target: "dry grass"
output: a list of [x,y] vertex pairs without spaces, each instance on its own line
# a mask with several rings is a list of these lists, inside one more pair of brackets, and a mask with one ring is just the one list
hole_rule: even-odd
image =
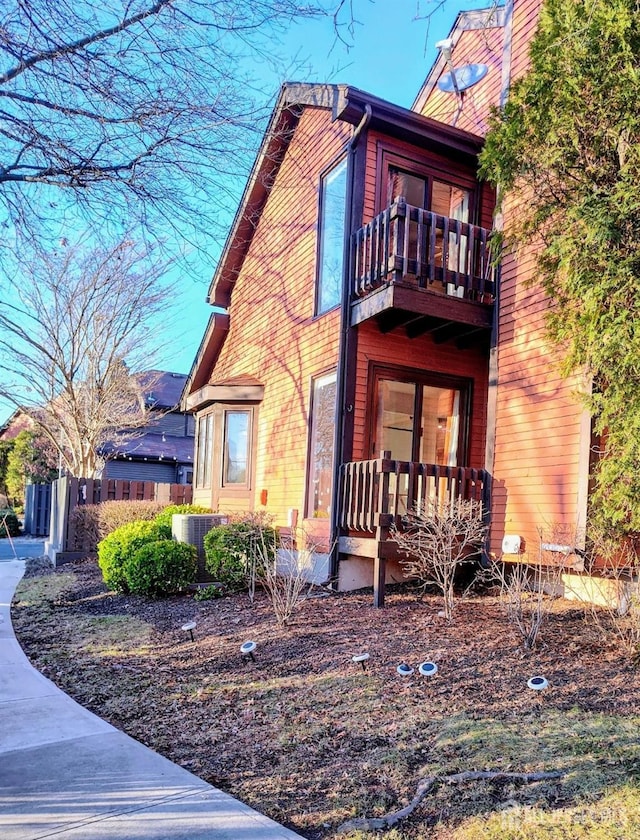
[[[535,653],[523,651],[496,599],[478,597],[459,602],[452,625],[438,618],[441,600],[405,592],[391,594],[383,611],[373,610],[370,593],[308,599],[299,606],[292,628],[279,628],[262,592],[251,606],[244,595],[199,604],[189,596],[158,602],[106,593],[91,564],[80,564],[71,571],[22,582],[12,613],[19,638],[35,664],[81,702],[154,749],[310,838],[358,838],[362,834],[339,835],[335,827],[351,817],[380,815],[409,801],[420,775],[474,769],[529,771],[556,769],[567,771],[563,780],[524,786],[480,783],[461,788],[441,787],[406,823],[384,835],[387,840],[471,840],[634,837],[640,835],[640,746],[637,739],[640,692],[632,665],[612,646],[603,645],[574,606],[556,602]],[[416,665],[427,657],[439,663],[436,678],[399,677],[394,670],[401,660]],[[552,685],[543,698],[526,688],[527,677],[543,672]],[[257,641],[256,662],[243,662],[238,646],[249,637]],[[367,672],[351,661],[352,655],[366,649],[371,655]],[[179,628],[188,618],[197,620],[194,643]]]

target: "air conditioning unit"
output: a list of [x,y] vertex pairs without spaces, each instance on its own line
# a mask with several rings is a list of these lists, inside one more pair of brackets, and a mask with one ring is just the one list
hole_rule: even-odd
[[204,536],[215,527],[228,523],[228,517],[218,514],[173,514],[172,519],[172,535],[175,540],[196,546],[198,553],[198,579],[204,582],[208,577],[205,567],[204,542]]

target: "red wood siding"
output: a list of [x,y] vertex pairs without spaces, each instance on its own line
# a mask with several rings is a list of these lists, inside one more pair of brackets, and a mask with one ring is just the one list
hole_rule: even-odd
[[[423,115],[481,136],[486,135],[490,108],[499,104],[501,85],[503,39],[503,31],[501,27],[464,30],[453,46],[452,60],[455,67],[461,67],[470,63],[481,63],[487,65],[488,71],[484,79],[463,92],[462,106],[459,110],[459,101],[454,92],[443,92],[435,84],[419,111]],[[438,79],[450,69],[444,65]]]
[[[229,332],[210,380],[214,383],[241,376],[251,376],[265,385],[264,399],[260,406],[256,442],[255,481],[249,502],[254,509],[265,509],[275,517],[278,524],[286,524],[288,510],[295,507],[302,519],[304,510],[309,408],[311,379],[338,366],[339,309],[335,309],[314,319],[319,173],[340,155],[351,135],[351,126],[331,122],[329,112],[308,108],[303,113],[264,210],[232,295]],[[247,509],[246,500],[221,497],[220,510]],[[196,499],[201,500],[209,491],[196,491]],[[268,501],[264,507],[259,503],[264,490]]]
[[372,456],[367,450],[368,432],[371,421],[368,415],[370,387],[372,383],[368,382],[370,362],[375,361],[385,365],[408,367],[448,375],[469,378],[473,383],[469,444],[469,467],[484,468],[484,458],[486,426],[487,382],[488,362],[486,352],[475,349],[458,350],[453,343],[435,344],[429,335],[410,340],[400,329],[383,335],[372,322],[368,322],[358,326],[358,354],[354,411],[354,441],[353,460],[366,460]]
[[[529,247],[520,250],[517,255],[507,254],[503,262],[499,319],[497,412],[494,468],[492,549],[498,554],[504,533],[519,534],[525,538],[529,556],[537,557],[541,531],[543,540],[553,542],[556,533],[570,534],[582,520],[586,488],[585,449],[589,443],[582,407],[575,395],[577,380],[563,380],[558,371],[558,356],[546,345],[543,320],[550,304],[535,282],[535,250]],[[540,0],[515,0],[513,17],[512,80],[527,69],[529,43],[536,29]],[[518,215],[519,204],[507,200],[504,210],[505,232]]]

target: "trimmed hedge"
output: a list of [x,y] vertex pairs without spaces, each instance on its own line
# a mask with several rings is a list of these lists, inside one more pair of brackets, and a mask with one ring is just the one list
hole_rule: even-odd
[[152,521],[165,507],[163,503],[146,500],[113,500],[104,502],[97,506],[99,510],[99,531],[100,539],[103,539],[118,528],[126,524],[139,521]]
[[187,588],[189,584],[194,582],[197,574],[197,551],[195,546],[166,539],[151,542],[138,549],[126,559],[123,570],[130,592],[156,598],[180,592]]
[[197,505],[189,504],[184,504],[180,505],[171,505],[165,508],[158,514],[154,517],[154,521],[158,524],[163,525],[167,525],[171,531],[172,525],[172,516],[175,514],[203,514],[212,513],[211,509]]
[[128,592],[128,583],[125,571],[125,564],[134,553],[145,545],[160,540],[171,540],[171,529],[151,521],[138,521],[121,526],[106,537],[98,545],[98,563],[102,573],[105,584],[111,589],[121,592]]
[[205,565],[207,570],[214,580],[222,584],[230,591],[239,591],[246,588],[252,564],[260,563],[264,558],[263,544],[269,554],[276,551],[276,530],[250,519],[215,527],[204,536]]

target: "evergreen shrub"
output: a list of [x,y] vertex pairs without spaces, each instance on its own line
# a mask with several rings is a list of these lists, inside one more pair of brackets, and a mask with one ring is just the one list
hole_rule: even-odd
[[182,591],[195,581],[197,570],[197,551],[194,546],[184,543],[179,543],[172,540],[162,539],[145,544],[129,555],[124,564],[124,573],[130,592],[157,598]]
[[128,592],[128,583],[125,571],[125,565],[128,559],[140,548],[149,543],[161,540],[171,540],[171,529],[163,525],[159,525],[151,521],[139,521],[126,524],[118,528],[102,540],[98,545],[98,562],[105,584],[111,589],[121,592]]

